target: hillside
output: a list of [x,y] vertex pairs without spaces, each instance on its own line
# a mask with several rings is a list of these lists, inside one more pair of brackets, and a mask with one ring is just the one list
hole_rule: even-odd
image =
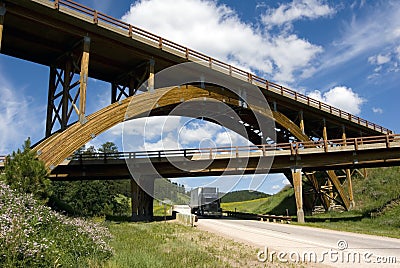
[[252,200],[256,199],[269,197],[271,195],[262,192],[246,190],[241,190],[239,191],[229,192],[224,195],[221,199],[222,204],[223,203],[234,202],[238,202]]
[[[391,167],[389,168],[379,168],[369,169],[367,180],[360,176],[353,178],[353,188],[356,207],[350,211],[332,211],[311,216],[306,216],[306,225],[346,231],[388,236],[400,238],[400,167]],[[222,205],[223,209],[228,210],[235,210],[243,212],[282,215],[286,215],[286,209],[289,209],[289,214],[295,216],[296,212],[293,188],[289,186],[278,193],[272,196],[249,201],[224,203]]]
[[292,188],[289,186],[281,190],[281,191],[274,195],[256,199],[239,202],[230,202],[222,203],[221,205],[224,210],[236,211],[243,212],[263,214],[286,215],[286,208],[291,216],[296,214],[295,206],[294,193]]

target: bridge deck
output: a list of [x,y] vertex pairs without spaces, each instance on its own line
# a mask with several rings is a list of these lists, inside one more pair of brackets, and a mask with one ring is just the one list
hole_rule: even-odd
[[311,129],[315,126],[310,123],[315,121],[315,114],[336,122],[335,127],[345,125],[348,129],[348,136],[360,136],[360,131],[367,135],[390,134],[390,130],[336,108],[274,83],[208,56],[148,32],[69,0],[50,1],[46,0],[4,0],[7,11],[5,16],[2,45],[2,53],[15,57],[49,66],[57,64],[57,60],[87,35],[91,37],[89,72],[90,77],[109,82],[115,82],[116,78],[131,71],[152,59],[156,60],[155,73],[176,64],[189,61],[197,62],[227,75],[252,83],[261,89],[269,101],[276,100],[286,108],[295,107],[299,110],[304,110]]
[[[151,167],[154,167],[158,174],[165,177],[180,177],[220,175],[281,173],[293,167],[301,167],[304,172],[310,171],[351,168],[389,166],[400,164],[400,135],[387,135],[379,137],[355,138],[340,141],[336,140],[298,143],[254,146],[195,149],[137,152],[128,152],[112,154],[79,155],[65,161],[52,171],[52,178],[61,180],[88,179],[115,179],[128,177],[130,173],[127,164],[131,165],[143,175],[154,175]],[[185,166],[190,168],[182,170],[176,166]],[[273,159],[272,166],[268,163]]]

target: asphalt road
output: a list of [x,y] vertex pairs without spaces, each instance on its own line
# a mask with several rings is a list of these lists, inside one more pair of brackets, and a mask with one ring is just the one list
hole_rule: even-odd
[[230,219],[226,218],[222,219],[212,219],[200,218],[197,227],[220,235],[231,238],[237,241],[248,243],[259,248],[258,254],[261,261],[267,262],[271,261],[271,254],[277,262],[298,263],[307,263],[306,266],[313,264],[312,266],[353,267],[400,267],[400,239],[387,238],[383,237],[328,230],[316,228],[276,223],[270,223],[257,221]]

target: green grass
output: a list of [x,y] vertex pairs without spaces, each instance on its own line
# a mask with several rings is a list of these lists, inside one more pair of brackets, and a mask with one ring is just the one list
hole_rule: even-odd
[[220,203],[223,210],[231,211],[235,211],[235,209],[239,212],[247,212],[251,213],[259,210],[259,207],[269,200],[271,198],[268,197],[264,198],[238,202]]
[[[323,228],[392,237],[400,238],[400,167],[391,167],[389,168],[382,168],[368,169],[368,178],[358,177],[353,178],[353,188],[356,207],[350,211],[339,212],[332,211],[311,216],[306,216],[306,223],[303,225]],[[282,215],[286,215],[286,208],[291,216],[296,214],[294,194],[292,188],[287,188],[270,197],[243,202],[222,203],[224,209],[234,211],[235,207],[240,212]]]
[[269,197],[240,202],[236,202],[222,203],[221,206],[223,210],[235,211],[235,207],[237,212],[242,212],[262,214],[286,215],[286,209],[288,209],[290,215],[296,215],[294,192],[292,188],[287,187],[278,193],[274,195]]
[[223,238],[207,232],[201,231],[195,228],[185,226],[175,222],[154,222],[150,223],[122,223],[118,224],[114,223],[110,224],[109,228],[114,238],[110,245],[114,248],[115,254],[103,267],[116,267],[120,268],[127,267],[219,267],[262,267],[263,264],[257,261],[256,254],[258,249]]
[[383,214],[377,217],[364,217],[359,213],[351,211],[347,212],[344,212],[339,215],[332,215],[332,213],[326,213],[319,215],[320,220],[325,218],[325,221],[321,222],[307,222],[307,216],[306,219],[306,223],[302,225],[328,229],[360,233],[383,236],[391,237],[396,238],[400,238],[400,205],[397,206]]
[[368,178],[357,177],[353,179],[353,186],[356,205],[354,210],[342,212],[330,212],[317,215],[310,217],[306,217],[306,225],[323,228],[376,235],[400,238],[400,167],[391,167],[389,168],[382,168],[368,169]]

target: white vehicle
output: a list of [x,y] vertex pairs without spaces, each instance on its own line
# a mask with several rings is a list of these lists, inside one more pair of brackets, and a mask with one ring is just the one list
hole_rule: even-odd
[[220,200],[218,188],[214,187],[199,187],[191,190],[191,198],[190,203],[191,213],[202,216],[213,216],[222,217],[222,210],[220,206]]

